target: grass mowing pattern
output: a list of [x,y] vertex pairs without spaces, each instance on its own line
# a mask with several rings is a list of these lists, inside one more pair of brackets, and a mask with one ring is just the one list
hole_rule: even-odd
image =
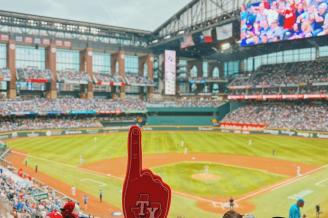
[[[232,196],[239,196],[248,193],[257,189],[260,187],[266,186],[272,184],[281,180],[285,177],[262,172],[260,171],[241,168],[209,163],[181,163],[172,165],[165,166],[154,169],[155,172],[160,175],[168,184],[172,184],[171,187],[174,190],[199,196],[214,198],[219,196],[224,198]],[[207,165],[208,169],[208,173],[219,177],[219,181],[204,181],[193,179],[191,175],[199,174],[203,174]]]
[[[94,136],[90,135],[56,137],[26,138],[8,140],[9,147],[25,152],[31,155],[55,162],[44,161],[39,158],[27,158],[30,165],[38,164],[41,171],[97,197],[100,185],[81,181],[85,178],[90,178],[107,184],[106,188],[103,188],[105,201],[117,207],[121,207],[121,195],[122,181],[99,175],[92,175],[78,168],[81,154],[87,163],[90,163],[105,159],[126,156],[127,133],[115,133],[111,134]],[[143,132],[143,153],[148,154],[175,152],[183,153],[184,149],[179,146],[182,139],[190,152],[198,152],[232,154],[266,157],[272,157],[272,150],[275,149],[277,154],[276,158],[281,159],[319,165],[328,164],[328,140],[265,135],[246,135],[209,132]],[[287,196],[312,188],[314,193],[304,198],[312,201],[303,209],[310,212],[314,203],[321,203],[322,208],[328,208],[328,187],[316,187],[314,182],[328,178],[328,170],[319,173],[311,180],[312,176],[305,180],[278,190],[256,197],[253,201],[257,207],[255,214],[259,217],[269,217],[268,210],[271,214],[276,211],[283,215],[292,202]],[[217,214],[207,212],[198,208],[194,200],[184,197],[173,195],[170,217],[175,218],[179,216],[190,218],[206,217],[207,218],[218,217]],[[248,145],[249,139],[253,141],[252,145]],[[68,163],[71,167],[63,165]],[[207,191],[202,195],[208,195]]]

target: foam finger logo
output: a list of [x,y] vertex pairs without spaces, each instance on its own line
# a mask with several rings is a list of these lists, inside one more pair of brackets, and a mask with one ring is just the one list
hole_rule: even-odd
[[167,218],[171,201],[171,190],[169,186],[163,182],[161,178],[153,174],[150,170],[142,169],[142,157],[141,134],[140,127],[134,126],[129,130],[128,145],[128,159],[127,170],[124,184],[122,198],[124,218]]

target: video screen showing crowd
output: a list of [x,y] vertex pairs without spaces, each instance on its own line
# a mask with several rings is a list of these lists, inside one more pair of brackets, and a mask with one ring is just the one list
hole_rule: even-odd
[[328,35],[328,0],[265,0],[257,2],[245,4],[241,6],[241,46],[249,46],[287,40],[291,40],[323,36]]

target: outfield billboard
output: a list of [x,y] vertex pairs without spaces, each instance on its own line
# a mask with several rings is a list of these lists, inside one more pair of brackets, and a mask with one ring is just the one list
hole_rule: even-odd
[[241,46],[249,46],[267,43],[315,37],[328,35],[328,0],[323,0],[264,0],[241,5]]

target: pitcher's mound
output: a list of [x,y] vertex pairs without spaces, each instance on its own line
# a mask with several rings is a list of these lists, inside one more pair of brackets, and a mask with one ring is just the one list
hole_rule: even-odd
[[216,175],[212,174],[208,174],[202,173],[204,174],[193,174],[192,177],[193,179],[203,182],[207,183],[211,182],[215,182],[221,179],[220,178],[220,177]]

